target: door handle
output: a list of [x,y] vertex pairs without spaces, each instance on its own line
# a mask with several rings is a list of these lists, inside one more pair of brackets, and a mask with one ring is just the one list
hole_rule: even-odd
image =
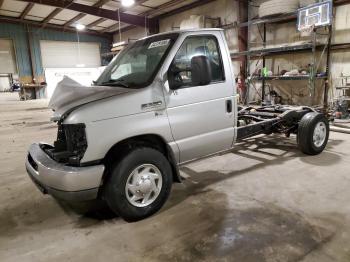
[[232,113],[233,108],[232,107],[232,100],[227,100],[226,103],[226,109],[227,113]]

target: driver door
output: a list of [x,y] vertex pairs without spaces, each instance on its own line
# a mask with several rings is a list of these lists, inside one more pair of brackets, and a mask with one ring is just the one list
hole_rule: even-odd
[[[180,150],[180,162],[182,163],[222,151],[226,150],[231,148],[234,136],[234,110],[233,106],[234,90],[230,83],[234,83],[230,70],[225,70],[225,68],[230,68],[222,58],[220,50],[226,50],[220,45],[216,35],[199,35],[197,36],[190,36],[185,39],[177,53],[168,71],[168,75],[170,90],[166,96],[168,117],[174,138]],[[207,56],[210,62],[212,78],[211,84],[203,86],[198,86],[192,85],[190,65],[193,56]],[[170,88],[175,85],[177,86],[175,91]]]

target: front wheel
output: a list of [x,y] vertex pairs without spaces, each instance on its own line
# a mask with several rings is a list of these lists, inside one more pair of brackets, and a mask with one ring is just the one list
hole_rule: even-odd
[[326,117],[322,114],[314,112],[312,112],[305,115],[301,120],[299,124],[298,131],[297,139],[298,145],[302,152],[308,155],[317,155],[321,153],[325,148],[328,142],[329,136],[329,123]]
[[142,148],[135,148],[119,161],[113,167],[109,178],[106,183],[104,193],[104,197],[111,209],[125,220],[130,222],[140,220],[148,217],[159,211],[166,201],[170,193],[172,185],[172,172],[170,164],[164,155],[160,152],[151,148],[144,147]]

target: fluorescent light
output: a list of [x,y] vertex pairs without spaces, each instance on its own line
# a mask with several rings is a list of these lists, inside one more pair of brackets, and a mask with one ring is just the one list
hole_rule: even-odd
[[121,42],[113,43],[113,47],[117,47],[121,46],[126,45],[126,42],[124,41]]
[[121,2],[124,7],[129,7],[133,5],[134,5],[135,1],[136,0],[122,0]]
[[76,29],[80,31],[85,29],[85,25],[81,24],[77,24],[75,25]]

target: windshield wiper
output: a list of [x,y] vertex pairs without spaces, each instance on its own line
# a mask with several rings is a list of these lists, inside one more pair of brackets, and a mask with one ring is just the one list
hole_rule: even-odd
[[126,82],[122,79],[119,79],[115,80],[111,79],[111,80],[104,82],[100,85],[105,86],[121,86],[127,88],[129,88],[129,84],[125,83]]

